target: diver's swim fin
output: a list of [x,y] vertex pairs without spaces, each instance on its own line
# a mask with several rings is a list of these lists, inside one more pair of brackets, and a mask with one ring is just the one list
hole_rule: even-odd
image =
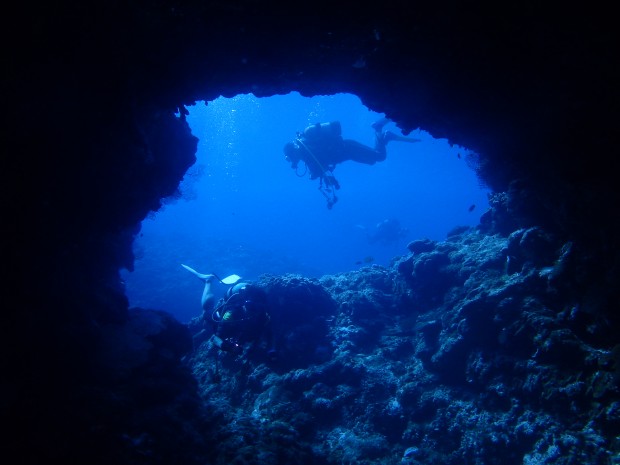
[[380,132],[382,131],[383,127],[387,124],[392,122],[389,118],[385,117],[384,117],[376,121],[370,125],[375,131]]
[[397,141],[414,143],[418,142],[422,142],[422,140],[420,139],[412,138],[405,136],[398,136],[397,134],[397,138],[393,140]]
[[181,264],[181,266],[199,278],[199,279],[204,280],[208,279],[210,276],[214,276],[215,275],[203,274],[198,272],[192,268],[184,264]]
[[238,282],[241,278],[241,277],[235,274],[232,274],[222,279],[216,278],[220,280],[221,283],[226,284],[234,284]]
[[221,279],[216,275],[212,273],[210,274],[203,274],[198,272],[192,268],[182,263],[181,266],[190,272],[203,281],[207,281],[211,277],[213,277],[219,281],[224,284],[234,284],[238,282],[242,278],[235,274],[226,277]]
[[409,143],[421,142],[421,139],[411,138],[411,137],[399,135],[394,133],[390,131],[386,131],[384,134],[384,139],[385,143],[392,141],[411,142]]

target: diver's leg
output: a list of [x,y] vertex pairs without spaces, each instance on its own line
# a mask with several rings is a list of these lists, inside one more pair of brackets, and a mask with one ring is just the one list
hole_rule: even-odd
[[368,146],[353,140],[347,139],[343,140],[343,148],[342,152],[344,156],[342,161],[349,160],[365,164],[373,164],[377,162],[384,161],[386,157],[385,143],[381,142],[377,137],[375,143],[375,147],[374,149]]
[[391,122],[391,120],[385,117],[375,122],[371,125],[375,132],[375,149],[377,152],[385,154],[387,144],[391,141],[410,142],[410,143],[421,142],[420,139],[399,135],[390,131],[382,131],[385,125]]
[[208,311],[213,308],[214,300],[214,295],[212,287],[213,283],[217,280],[216,276],[212,274],[206,274],[200,273],[190,267],[186,265],[182,264],[182,267],[189,271],[193,274],[199,279],[205,283],[205,285],[202,296],[201,301],[202,307],[204,311]]
[[384,160],[386,156],[386,147],[388,140],[386,140],[385,135],[386,133],[382,132],[385,125],[391,122],[391,120],[385,117],[383,117],[371,125],[375,132],[375,142],[374,147],[375,151],[383,155]]
[[383,159],[387,158],[386,157],[386,149],[387,145],[390,141],[411,142],[409,143],[421,142],[421,139],[411,138],[406,136],[402,136],[389,131],[384,132],[375,134],[375,150],[383,155]]
[[214,275],[209,275],[204,279],[205,285],[201,299],[201,303],[203,311],[207,312],[211,310],[214,306],[215,297],[213,290],[213,284],[216,279]]

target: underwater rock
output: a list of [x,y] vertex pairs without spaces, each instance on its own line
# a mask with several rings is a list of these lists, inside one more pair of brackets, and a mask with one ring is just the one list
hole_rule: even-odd
[[142,369],[148,364],[155,366],[164,366],[170,363],[174,364],[192,350],[192,343],[191,336],[187,327],[179,322],[168,312],[133,308],[129,310],[127,323],[119,324],[109,324],[101,327],[102,335],[99,350],[99,360],[102,366],[109,370],[109,376],[127,377],[135,370]]
[[432,251],[436,246],[436,242],[428,239],[420,239],[410,242],[407,246],[407,248],[411,253],[416,254]]
[[[571,327],[573,303],[570,296],[561,301],[547,268],[566,261],[568,252],[539,228],[520,229],[508,236],[484,234],[472,227],[424,252],[414,253],[388,268],[374,266],[310,281],[300,277],[268,278],[273,302],[298,300],[325,317],[324,343],[330,346],[330,358],[295,368],[259,365],[249,369],[252,389],[243,389],[243,374],[223,371],[221,385],[208,387],[208,403],[226,411],[226,422],[253,411],[264,422],[278,422],[295,431],[299,447],[311,452],[307,459],[335,463],[344,459],[368,464],[378,460],[397,463],[518,463],[541,459],[562,463],[553,448],[599,461],[609,454],[614,442],[606,438],[601,427],[592,428],[592,418],[600,418],[606,430],[620,427],[618,410],[617,365],[611,348],[597,348],[585,343]],[[307,315],[283,318],[282,333],[295,334],[309,321]],[[513,245],[528,265],[513,273],[506,267],[506,255]],[[402,266],[409,266],[414,273],[404,276]],[[278,313],[293,307],[283,305]]]

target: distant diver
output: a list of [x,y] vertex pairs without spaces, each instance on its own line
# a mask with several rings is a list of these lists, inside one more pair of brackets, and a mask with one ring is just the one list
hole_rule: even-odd
[[[384,117],[371,125],[375,132],[375,144],[373,148],[356,141],[342,138],[340,121],[314,124],[305,128],[303,133],[298,132],[295,140],[284,145],[285,158],[300,178],[309,172],[311,180],[319,178],[319,189],[327,199],[327,206],[330,210],[338,200],[335,191],[341,188],[333,173],[336,165],[346,161],[352,161],[371,165],[386,159],[386,146],[391,141],[418,142],[422,140],[398,135],[390,131],[383,131],[384,126],[391,121]],[[305,170],[300,173],[298,167],[300,161],[304,162]]]
[[[396,219],[385,219],[377,224],[373,232],[366,231],[366,234],[369,244],[379,243],[386,245],[394,244],[404,237],[406,237],[409,232],[408,228],[401,227],[400,222]],[[366,230],[365,226],[357,225],[361,229]]]

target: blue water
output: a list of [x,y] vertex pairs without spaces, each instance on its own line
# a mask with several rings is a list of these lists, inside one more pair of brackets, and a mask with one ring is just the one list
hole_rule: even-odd
[[[186,175],[181,186],[183,198],[171,202],[143,222],[141,233],[135,243],[136,262],[134,273],[122,272],[131,305],[170,311],[183,323],[200,314],[202,283],[179,265],[184,263],[202,272],[215,273],[221,277],[236,273],[247,279],[257,279],[261,274],[297,273],[313,277],[356,269],[373,264],[388,266],[393,258],[407,253],[406,243],[421,238],[444,240],[448,232],[457,226],[476,225],[488,206],[488,190],[483,187],[468,164],[467,150],[433,138],[421,129],[408,134],[423,141],[419,143],[390,142],[386,161],[372,165],[344,162],[333,171],[341,186],[336,205],[329,210],[315,180],[298,176],[284,159],[282,146],[311,123],[339,120],[343,137],[374,146],[374,135],[371,124],[384,115],[369,111],[355,95],[343,94],[308,98],[293,94],[259,99],[252,95],[240,95],[229,99],[223,98],[189,107],[188,123],[199,140],[197,162]],[[381,220],[397,218],[409,234],[394,243],[369,243],[367,236]],[[401,134],[393,122],[384,128]]]

